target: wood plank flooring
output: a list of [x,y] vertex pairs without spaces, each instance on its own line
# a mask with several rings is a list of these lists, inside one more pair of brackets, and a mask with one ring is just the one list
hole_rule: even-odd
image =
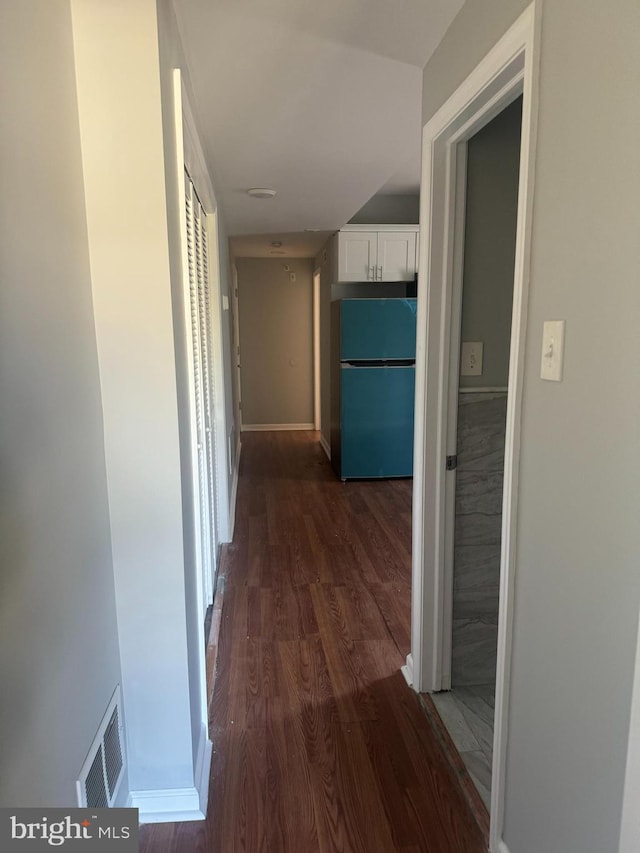
[[479,853],[487,847],[415,696],[399,673],[410,644],[411,481],[337,482],[314,432],[244,433],[234,542],[223,553],[224,594],[210,722],[214,751],[207,821],[147,826],[141,828],[141,853],[196,851],[219,853]]

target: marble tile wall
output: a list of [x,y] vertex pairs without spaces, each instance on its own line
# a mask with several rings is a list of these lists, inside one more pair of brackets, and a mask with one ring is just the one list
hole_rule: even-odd
[[500,558],[501,522],[506,412],[506,393],[467,393],[459,396],[456,489],[456,522],[454,544],[453,636],[452,649],[452,687],[495,684]]

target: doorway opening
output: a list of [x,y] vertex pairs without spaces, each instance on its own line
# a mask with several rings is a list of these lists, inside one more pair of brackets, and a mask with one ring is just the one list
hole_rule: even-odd
[[[452,660],[453,566],[456,496],[452,473],[456,467],[455,453],[450,453],[452,434],[457,441],[458,400],[456,352],[460,356],[460,316],[454,309],[461,285],[464,255],[460,240],[454,240],[464,226],[460,203],[466,184],[458,178],[465,170],[466,143],[522,95],[522,113],[508,374],[500,537],[500,565],[489,837],[490,850],[502,850],[509,698],[510,658],[516,561],[517,505],[527,294],[533,203],[540,9],[532,3],[424,127],[421,196],[421,256],[426,273],[425,285],[418,292],[418,332],[416,374],[412,628],[411,654],[407,658],[404,676],[418,693],[436,693],[451,687],[446,664]],[[471,348],[476,363],[480,352]]]
[[498,626],[504,458],[515,254],[522,105],[521,95],[458,149],[457,223],[454,237],[462,263],[454,269],[449,391],[448,482],[450,505],[447,514],[446,580],[442,657],[442,692],[433,694],[434,704],[487,809],[490,805]]

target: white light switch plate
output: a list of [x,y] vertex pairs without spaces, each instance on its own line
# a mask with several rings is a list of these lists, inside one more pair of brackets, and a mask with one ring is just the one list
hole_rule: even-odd
[[483,357],[483,342],[463,342],[461,350],[461,364],[460,375],[467,376],[482,375]]
[[564,344],[565,320],[556,320],[554,321],[545,321],[543,328],[542,354],[541,361],[541,378],[550,381],[561,381],[562,379]]

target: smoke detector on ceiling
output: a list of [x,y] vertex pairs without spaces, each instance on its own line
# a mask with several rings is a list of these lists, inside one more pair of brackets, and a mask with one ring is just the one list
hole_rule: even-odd
[[272,198],[276,195],[276,191],[272,189],[268,188],[250,188],[247,190],[247,194],[252,197],[265,199]]

